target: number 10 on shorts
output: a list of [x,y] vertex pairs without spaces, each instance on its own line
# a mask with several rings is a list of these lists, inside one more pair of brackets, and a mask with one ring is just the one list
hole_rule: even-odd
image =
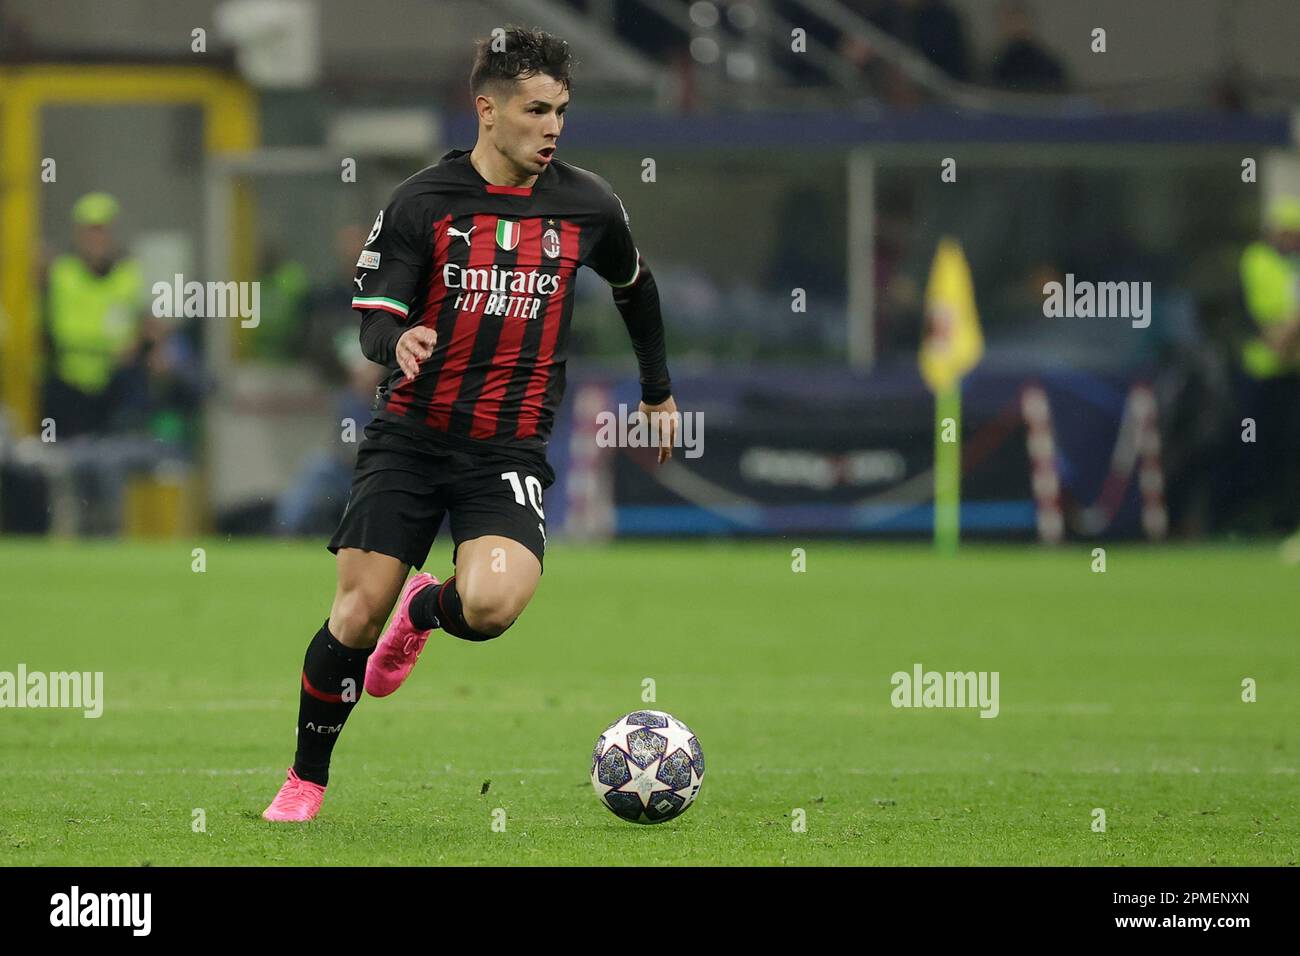
[[[523,507],[530,504],[540,519],[545,520],[542,504],[542,487],[539,479],[532,475],[525,475],[522,482],[518,471],[503,472],[500,477],[510,483],[516,502]],[[524,495],[527,488],[527,496]]]

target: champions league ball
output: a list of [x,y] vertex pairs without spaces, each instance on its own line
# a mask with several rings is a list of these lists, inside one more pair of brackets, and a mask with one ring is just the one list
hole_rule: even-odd
[[690,806],[699,791],[704,771],[704,756],[698,740],[685,724],[665,712],[643,710],[628,714],[611,724],[597,740],[593,754],[591,772],[592,785],[600,801],[621,819],[644,824],[659,823],[679,816]]

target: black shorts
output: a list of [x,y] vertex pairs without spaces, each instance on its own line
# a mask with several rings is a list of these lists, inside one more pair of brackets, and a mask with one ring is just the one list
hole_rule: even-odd
[[367,425],[359,450],[347,506],[327,549],[354,548],[386,554],[421,569],[446,515],[450,515],[453,563],[459,543],[485,535],[501,535],[525,545],[542,563],[545,546],[544,490],[554,482],[554,474],[543,456],[507,450],[473,450],[437,440],[434,436],[414,434],[407,427],[379,419]]

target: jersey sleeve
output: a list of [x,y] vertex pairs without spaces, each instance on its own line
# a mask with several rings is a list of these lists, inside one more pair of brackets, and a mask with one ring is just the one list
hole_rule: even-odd
[[607,195],[603,210],[601,231],[585,262],[614,288],[624,288],[635,283],[640,273],[640,258],[631,233],[627,212],[618,196],[611,189]]
[[380,211],[357,261],[351,307],[360,310],[379,309],[393,314],[405,321],[418,291],[423,272],[429,265],[432,239],[430,225],[431,217],[416,197],[406,193],[399,187],[387,207]]

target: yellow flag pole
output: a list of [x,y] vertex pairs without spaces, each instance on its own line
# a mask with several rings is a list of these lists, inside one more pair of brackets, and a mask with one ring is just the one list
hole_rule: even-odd
[[960,535],[961,422],[961,385],[959,380],[949,388],[937,393],[935,399],[934,509],[934,542],[937,552],[948,555],[956,554]]
[[958,547],[960,532],[961,433],[961,380],[979,361],[984,349],[969,267],[958,240],[943,236],[937,247],[926,290],[926,328],[919,356],[921,375],[935,395],[934,508],[933,533],[935,546],[940,553],[954,554]]

